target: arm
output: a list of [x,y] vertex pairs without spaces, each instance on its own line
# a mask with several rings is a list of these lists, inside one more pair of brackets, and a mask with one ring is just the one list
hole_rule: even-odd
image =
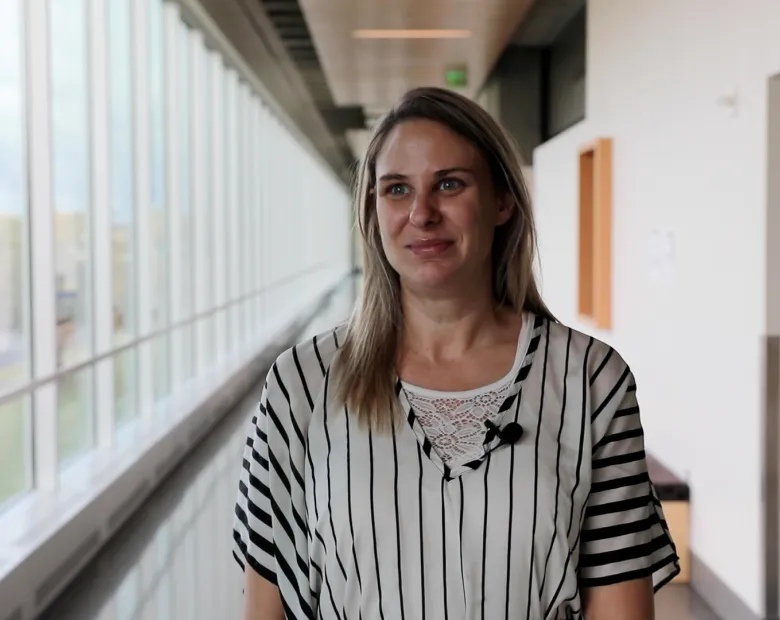
[[612,585],[583,589],[582,596],[585,618],[589,620],[655,620],[653,593],[653,586],[652,577],[646,577]]
[[284,614],[279,590],[276,586],[263,578],[248,565],[245,570],[244,583],[244,606],[242,620],[284,620]]
[[294,429],[303,419],[294,394],[286,391],[277,364],[292,363],[292,356],[281,356],[268,374],[259,405],[249,426],[239,476],[233,523],[233,555],[244,573],[244,620],[280,620],[286,616],[298,618],[311,617],[311,601],[306,547],[307,537],[306,527],[300,516],[306,514],[302,475],[304,468],[305,447]]
[[592,457],[591,465],[592,479],[581,535],[578,577],[586,620],[654,620],[653,592],[672,579],[679,571],[678,558],[666,524],[662,509],[648,474],[643,433],[634,377],[623,360],[614,354],[591,388],[593,411],[591,415]]

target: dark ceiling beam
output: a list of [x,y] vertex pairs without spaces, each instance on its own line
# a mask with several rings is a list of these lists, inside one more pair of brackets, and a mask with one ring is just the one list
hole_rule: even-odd
[[264,0],[262,3],[264,10],[269,13],[276,12],[284,13],[285,12],[296,13],[300,14],[300,9],[296,0]]
[[323,108],[322,115],[332,131],[339,133],[343,133],[348,130],[361,129],[366,129],[366,118],[362,106],[343,106],[339,107]]
[[586,4],[586,0],[536,0],[510,41],[510,45],[525,47],[543,47],[551,45],[557,38],[563,30]]

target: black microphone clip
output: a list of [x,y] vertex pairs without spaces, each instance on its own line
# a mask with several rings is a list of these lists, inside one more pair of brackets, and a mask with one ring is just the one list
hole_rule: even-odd
[[521,438],[524,432],[522,426],[517,423],[512,422],[501,428],[500,428],[488,419],[484,424],[488,430],[485,437],[484,443],[487,444],[493,441],[497,435],[500,439],[500,445],[507,444],[514,444]]

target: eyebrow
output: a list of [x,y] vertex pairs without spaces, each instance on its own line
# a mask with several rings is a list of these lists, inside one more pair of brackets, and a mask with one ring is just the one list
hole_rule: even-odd
[[[472,169],[465,167],[452,167],[437,171],[433,174],[437,178],[443,178],[455,172],[462,172],[474,175],[474,171]],[[404,180],[409,179],[406,175],[399,173],[389,173],[381,176],[378,180],[381,181]]]

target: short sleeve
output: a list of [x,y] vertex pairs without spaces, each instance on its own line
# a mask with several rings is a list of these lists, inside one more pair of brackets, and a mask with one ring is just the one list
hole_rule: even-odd
[[660,504],[648,474],[643,431],[633,375],[626,366],[610,383],[611,390],[603,396],[603,403],[614,402],[612,406],[597,405],[592,415],[594,430],[594,440],[599,437],[593,449],[592,466],[592,483],[582,530],[578,576],[581,588],[596,587],[652,576],[656,591],[679,574],[679,559]]
[[250,423],[243,454],[234,519],[233,532],[234,545],[233,554],[243,571],[247,564],[263,577],[272,583],[277,584],[273,535],[268,451],[267,420],[267,385],[263,392],[261,400]]
[[248,566],[268,581],[278,586],[287,618],[311,618],[312,601],[309,585],[308,535],[305,517],[305,429],[303,425],[310,412],[299,404],[296,392],[289,389],[297,375],[289,375],[293,360],[289,354],[282,354],[269,372],[260,400],[250,424],[243,453],[233,520],[233,555],[243,571]]

